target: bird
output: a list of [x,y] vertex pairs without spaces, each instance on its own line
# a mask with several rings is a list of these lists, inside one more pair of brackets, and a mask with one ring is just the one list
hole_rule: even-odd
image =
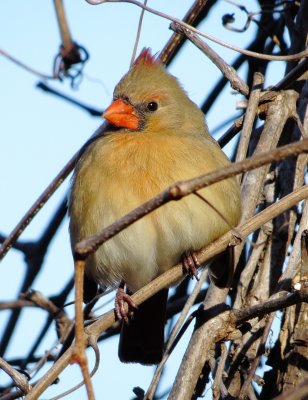
[[[112,102],[103,115],[108,124],[104,132],[86,146],[75,167],[69,195],[69,227],[72,250],[78,242],[97,233],[129,212],[176,182],[192,178],[229,165],[230,161],[210,134],[202,111],[189,97],[177,79],[169,73],[165,67],[149,48],[144,48],[128,71],[115,87]],[[134,362],[146,365],[158,364],[163,356],[166,309],[169,288],[163,289],[136,308],[129,296],[181,261],[188,272],[195,276],[198,263],[195,252],[216,239],[238,223],[241,213],[240,190],[237,179],[231,177],[200,190],[175,202],[170,202],[135,222],[99,247],[96,252],[88,256],[85,265],[84,302],[88,302],[96,295],[98,288],[118,288],[115,304],[116,315],[122,322],[119,345],[119,357],[122,362]],[[212,270],[213,281],[220,287],[228,286],[233,267],[222,263]],[[128,315],[125,311],[124,303],[129,305],[132,312]]]

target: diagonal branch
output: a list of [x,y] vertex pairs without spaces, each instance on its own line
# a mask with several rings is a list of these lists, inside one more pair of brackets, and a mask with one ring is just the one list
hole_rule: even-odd
[[[216,0],[195,0],[194,2],[182,20],[192,26],[197,26],[208,14],[214,4],[215,4]],[[177,33],[173,33],[172,35],[160,53],[159,58],[163,62],[167,67],[178,52],[181,48],[185,42],[186,38],[181,34]]]
[[27,394],[30,391],[31,387],[25,374],[23,374],[12,368],[10,364],[7,363],[4,359],[0,357],[0,369],[6,372],[11,378],[14,382],[17,387],[21,390],[23,394]]
[[29,224],[35,216],[59,187],[72,171],[79,157],[90,142],[103,134],[106,125],[104,122],[94,133],[81,149],[77,152],[73,156],[57,175],[22,218],[0,247],[0,261],[2,260],[24,230]]
[[176,32],[184,34],[189,40],[199,48],[202,52],[206,54],[209,58],[220,70],[225,78],[229,80],[232,88],[247,97],[249,94],[249,89],[247,85],[237,74],[234,68],[230,66],[209,46],[204,42],[199,39],[197,35],[193,34],[190,30],[185,28],[177,23],[172,23],[170,27]]
[[49,79],[47,80],[53,79],[57,79],[57,77],[49,75],[47,75],[38,71],[19,60],[5,51],[1,49],[0,50],[0,55],[2,55],[15,64],[24,69],[30,73],[35,75],[41,78],[42,79]]
[[240,162],[222,168],[201,176],[188,180],[175,183],[159,194],[141,205],[112,224],[97,234],[76,244],[74,251],[74,255],[75,259],[83,259],[93,252],[102,244],[130,225],[146,215],[170,201],[177,200],[207,186],[246,171],[252,170],[275,161],[300,154],[308,151],[308,139],[305,139],[300,142],[284,146],[255,156]]

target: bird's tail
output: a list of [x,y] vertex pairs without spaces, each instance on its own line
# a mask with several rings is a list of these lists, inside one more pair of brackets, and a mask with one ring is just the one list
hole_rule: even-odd
[[164,344],[164,331],[166,316],[166,308],[168,293],[168,289],[163,289],[140,305],[134,312],[134,316],[129,322],[129,324],[122,323],[119,347],[119,357],[122,362],[126,362],[139,363],[145,365],[150,365],[159,363],[162,359]]
[[233,246],[229,246],[229,247],[222,252],[222,253],[217,255],[211,262],[209,266],[209,270],[211,279],[214,283],[214,284],[220,288],[227,288],[231,286],[233,278],[234,272],[234,250]]

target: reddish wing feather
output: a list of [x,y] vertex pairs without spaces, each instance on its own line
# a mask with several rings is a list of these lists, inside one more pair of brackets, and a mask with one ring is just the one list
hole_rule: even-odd
[[149,48],[143,48],[140,54],[136,59],[134,63],[134,65],[141,63],[148,66],[155,65],[159,64],[159,60],[156,56],[151,54],[151,49]]

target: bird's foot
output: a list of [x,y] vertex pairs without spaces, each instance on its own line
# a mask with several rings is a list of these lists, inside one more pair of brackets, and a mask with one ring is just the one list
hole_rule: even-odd
[[182,257],[182,263],[184,270],[188,273],[190,277],[194,278],[195,276],[196,280],[199,280],[198,276],[198,272],[197,270],[201,265],[198,260],[194,252],[190,251],[185,251]]
[[134,302],[129,294],[125,292],[124,287],[125,286],[124,282],[121,282],[120,286],[119,286],[116,294],[115,303],[115,311],[116,315],[119,320],[123,320],[127,325],[129,322],[129,316],[128,318],[129,312],[125,310],[127,309],[125,307],[125,303],[127,303],[129,308],[134,308],[136,310],[137,306]]

